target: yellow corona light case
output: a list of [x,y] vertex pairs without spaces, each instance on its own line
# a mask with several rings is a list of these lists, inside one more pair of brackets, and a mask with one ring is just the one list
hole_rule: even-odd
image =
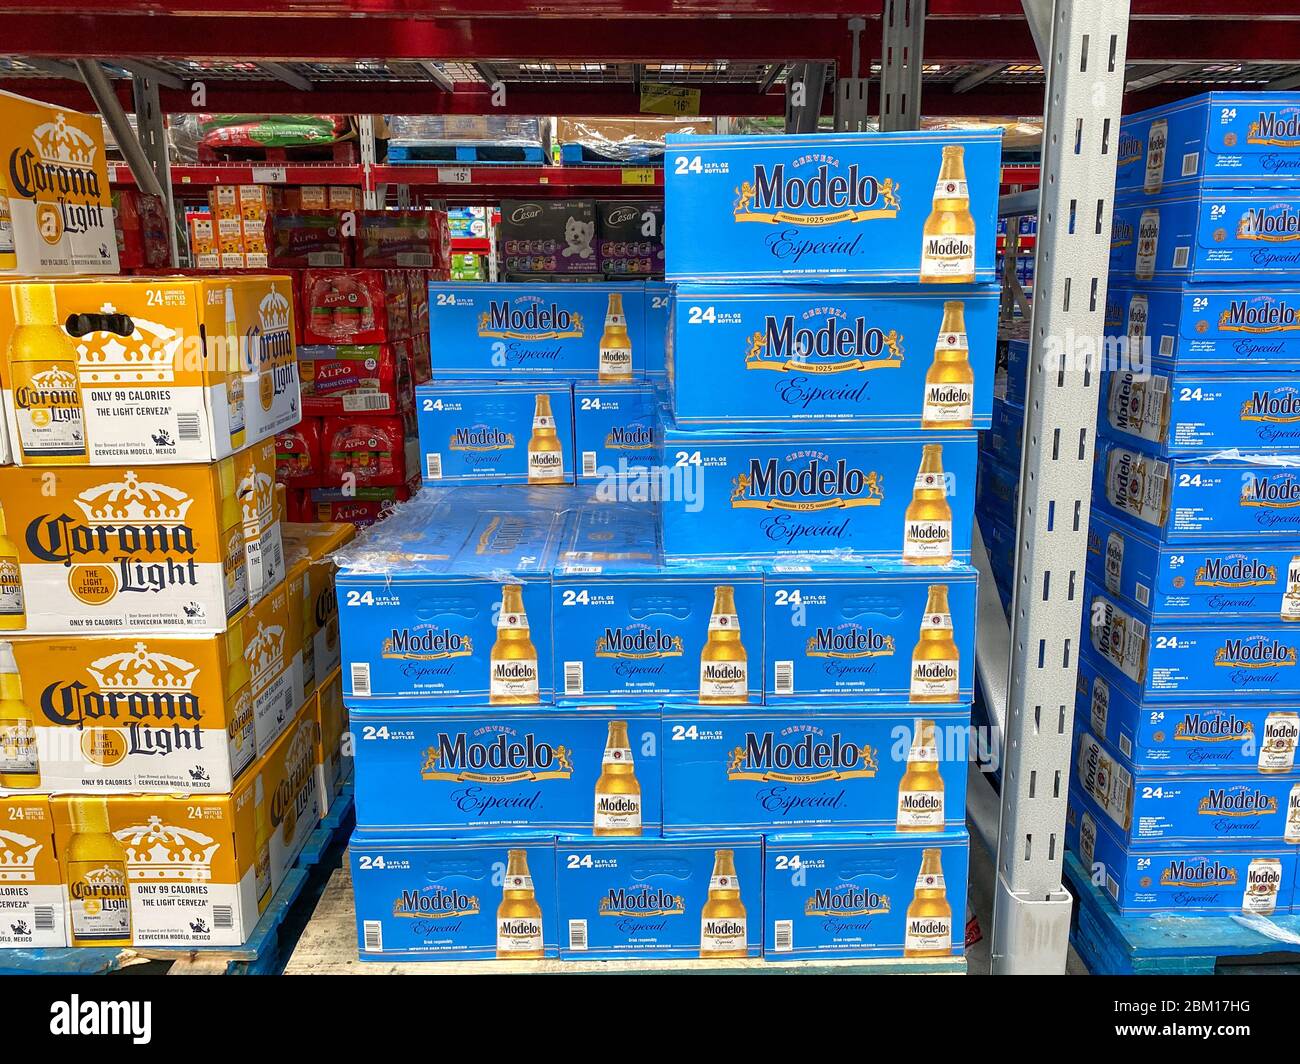
[[226,633],[216,635],[24,637],[0,642],[0,679],[5,679],[11,694],[0,717],[12,726],[15,719],[25,718],[35,738],[35,754],[24,767],[30,772],[0,774],[0,793],[18,788],[44,792],[75,791],[115,792],[146,791],[230,792],[235,779],[255,759],[254,695],[244,642],[245,627],[256,629],[256,615],[238,619]]
[[49,801],[45,796],[0,796],[0,948],[35,948],[67,945],[60,872],[53,836],[53,821]]
[[7,630],[13,634],[51,635],[162,631],[218,632],[249,603],[243,509],[238,496],[236,458],[208,465],[34,468],[0,467],[0,486],[10,537],[16,547],[25,605],[25,628]]
[[265,754],[302,706],[295,687],[293,645],[287,585],[282,584],[249,609],[243,619],[244,654],[249,670],[254,712],[254,730],[258,757]]
[[326,812],[352,771],[352,754],[344,749],[343,740],[348,728],[348,715],[342,699],[341,670],[337,670],[321,684],[315,700],[315,716],[317,727],[316,772],[322,815]]
[[273,748],[240,779],[231,795],[188,794],[56,795],[51,800],[69,943],[75,946],[150,946],[237,945],[245,941],[319,819],[314,753],[315,719],[305,712],[293,722]]
[[343,523],[286,523],[281,526],[286,557],[291,561],[305,557],[309,560],[302,586],[302,668],[304,697],[309,697],[324,679],[340,667],[341,661],[336,597],[334,583],[336,567],[333,557],[335,552],[355,537],[355,526]]
[[72,279],[54,282],[17,281],[0,285],[0,377],[15,462],[26,465],[117,465],[129,462],[151,465],[214,461],[271,436],[300,420],[300,401],[293,333],[291,281],[288,277],[263,275],[242,277]]
[[275,497],[275,447],[274,438],[250,446],[235,456],[237,483],[248,563],[249,598],[258,602],[285,578],[284,555]]

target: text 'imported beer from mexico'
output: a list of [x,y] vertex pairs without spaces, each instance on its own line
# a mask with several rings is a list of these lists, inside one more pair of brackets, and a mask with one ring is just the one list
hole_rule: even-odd
[[732,559],[804,554],[895,557],[922,566],[969,559],[976,451],[975,434],[910,433],[884,436],[842,429],[814,434],[738,433],[720,437],[666,427],[663,464],[682,470],[681,482],[688,490],[674,491],[662,503],[664,552],[670,561],[693,557]]
[[863,281],[950,284],[993,281],[995,213],[1000,157],[1000,135],[939,132],[729,137],[670,135],[665,161],[666,233],[666,273],[668,281]]

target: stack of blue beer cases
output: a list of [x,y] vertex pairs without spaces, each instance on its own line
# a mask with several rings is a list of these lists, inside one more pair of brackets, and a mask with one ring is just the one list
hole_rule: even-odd
[[1013,323],[1002,322],[998,343],[998,366],[990,427],[981,433],[975,503],[977,521],[998,592],[1005,609],[1009,612],[1015,565],[1015,531],[1018,512],[1029,344],[1026,330]]
[[[1000,143],[998,135],[906,134],[670,138],[666,166],[667,278],[675,284],[668,357],[670,403],[663,432],[663,549],[670,568],[726,559],[763,566],[761,643],[748,637],[757,627],[740,617],[759,706],[666,701],[662,755],[665,844],[672,845],[699,832],[760,832],[764,837],[761,938],[765,958],[958,955],[962,952],[967,850],[964,802],[974,644],[975,574],[969,566],[977,429],[989,426],[998,294],[992,288]],[[924,232],[936,200],[968,194],[975,230],[955,237]],[[974,383],[952,388],[929,378],[938,351],[968,348]],[[975,283],[949,284],[921,267],[926,254],[963,256]],[[928,662],[923,647],[938,634],[953,636],[956,656]],[[936,494],[948,507],[940,517],[916,503]],[[940,169],[953,156],[964,156],[964,175]]]
[[1300,827],[1300,777],[1295,764],[1300,706],[1300,161],[1300,99],[1295,94],[1210,94],[1127,117],[1121,127],[1106,329],[1108,342],[1101,389],[1076,722],[1077,744],[1066,841],[1124,914],[1159,912],[1275,914],[1293,912]]

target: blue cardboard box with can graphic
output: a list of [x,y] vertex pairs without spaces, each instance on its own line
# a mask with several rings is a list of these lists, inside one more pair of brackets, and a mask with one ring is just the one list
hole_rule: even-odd
[[1092,581],[1129,604],[1146,610],[1156,622],[1211,623],[1217,621],[1300,622],[1300,553],[1289,548],[1232,544],[1178,546],[1164,545],[1143,530],[1108,514],[1094,512],[1090,519],[1086,573]]
[[573,389],[573,449],[579,478],[586,480],[602,480],[611,477],[624,478],[642,475],[659,460],[660,393],[651,383],[618,385],[595,383],[578,383]]
[[1300,842],[1300,776],[1243,774],[1220,772],[1155,772],[1135,775],[1122,765],[1111,751],[1085,730],[1078,731],[1071,789],[1079,796],[1079,805],[1110,830],[1126,848],[1149,842],[1173,843],[1214,841],[1214,845],[1233,849],[1293,847]]
[[1295,93],[1277,92],[1232,93],[1210,92],[1125,116],[1120,125],[1116,166],[1116,196],[1124,201],[1189,188],[1239,188],[1288,187],[1300,183],[1300,102]]
[[993,282],[1002,133],[930,132],[746,136],[668,135],[665,157],[667,281],[770,282],[812,280],[891,282]]
[[1104,677],[1142,703],[1215,700],[1230,701],[1300,701],[1300,668],[1297,661],[1300,628],[1254,624],[1229,619],[1195,624],[1154,620],[1149,612],[1131,604],[1121,604],[1091,580],[1085,582],[1084,605],[1088,642],[1084,657],[1091,655]]
[[1268,916],[1292,911],[1297,855],[1294,847],[1265,845],[1241,851],[1216,847],[1207,840],[1180,844],[1134,842],[1128,846],[1114,833],[1112,822],[1094,816],[1077,786],[1070,788],[1066,822],[1066,846],[1075,853],[1096,884],[1106,891],[1122,915],[1133,916],[1157,913],[1252,913]]
[[1027,339],[1008,338],[999,340],[999,366],[994,388],[1000,388],[1000,397],[1015,405],[1023,406],[1026,398],[1029,363],[1029,343]]
[[1135,771],[1158,769],[1203,771],[1221,770],[1244,774],[1253,771],[1268,775],[1293,772],[1300,725],[1300,702],[1286,706],[1244,703],[1160,703],[1144,706],[1134,696],[1101,675],[1096,661],[1086,656],[1080,662],[1077,677],[1075,728],[1087,728],[1110,747],[1127,767]]
[[416,387],[416,400],[422,475],[426,482],[528,484],[573,483],[575,466],[573,434],[573,396],[570,384],[551,381],[430,382]]
[[763,950],[766,959],[781,960],[820,957],[959,957],[964,951],[965,900],[969,841],[965,831],[958,829],[930,836],[847,833],[784,833],[768,835],[765,840],[763,897],[764,903]]
[[665,282],[646,282],[644,300],[645,313],[646,363],[645,377],[653,381],[663,381],[666,376],[667,349],[671,315],[673,286]]
[[1210,456],[1162,458],[1127,443],[1105,438],[1104,431],[1096,443],[1092,509],[1132,524],[1161,542],[1172,544],[1219,542],[1247,537],[1255,541],[1292,541],[1300,536],[1300,457],[1287,454],[1256,454],[1224,452]]
[[1022,457],[1025,412],[1023,407],[1003,400],[994,400],[989,430],[981,436],[982,450],[1008,469],[1019,469]]
[[565,526],[556,558],[556,568],[562,567],[566,573],[599,573],[610,567],[629,565],[640,568],[652,568],[663,562],[659,541],[658,512],[655,506],[637,502],[625,503],[609,501],[601,497],[603,489],[599,488],[592,492],[581,485],[566,506]]
[[627,700],[708,699],[727,704],[760,703],[763,699],[764,626],[762,570],[756,564],[716,563],[667,568],[654,563],[583,563],[557,565],[553,577],[554,661],[558,701],[605,699]]
[[370,832],[360,829],[352,836],[349,847],[360,960],[421,960],[530,959],[558,955],[558,917],[554,836],[520,837],[502,833],[471,839],[445,840]]
[[349,711],[356,744],[356,794],[358,823],[367,828],[389,831],[473,835],[503,830],[588,833],[658,834],[661,826],[660,707],[617,707],[589,705],[565,710],[548,707],[451,706],[401,712],[371,709]]
[[806,703],[765,710],[673,704],[664,707],[663,748],[664,828],[670,834],[717,830],[799,830],[815,826],[849,830],[935,832],[963,825],[970,720],[967,706],[878,704],[873,702],[831,707]]
[[884,430],[987,428],[993,390],[997,294],[992,288],[902,290],[822,286],[700,285],[676,285],[670,353],[673,418],[681,428],[783,428],[842,421]]
[[1019,478],[1018,471],[998,460],[988,451],[981,451],[978,461],[978,475],[975,502],[978,511],[1014,528],[1019,513]]
[[972,567],[956,563],[940,567],[921,567],[885,562],[845,565],[831,562],[793,561],[769,566],[763,589],[767,703],[837,700],[912,702],[917,706],[969,703],[973,692],[973,657],[977,574]]
[[730,958],[759,956],[762,942],[762,836],[730,833],[666,839],[588,838],[560,837],[557,841],[557,884],[560,904],[561,956],[568,959],[646,957]]
[[565,527],[565,513],[543,508],[525,509],[528,493],[560,492],[562,488],[463,488],[464,494],[448,495],[426,490],[339,555],[340,568],[336,577],[345,700],[351,705],[421,706],[434,701],[486,702],[492,699],[553,702],[550,573]]
[[1227,373],[1293,371],[1300,365],[1300,287],[1257,279],[1238,285],[1126,283],[1113,278],[1108,288],[1104,320],[1109,366],[1121,369],[1143,369],[1157,362],[1191,372],[1206,371]]
[[952,559],[969,561],[977,444],[975,433],[911,433],[885,435],[844,428],[813,433],[693,433],[665,425],[663,463],[672,482],[662,502],[664,553],[670,563],[688,557],[733,558],[773,557],[786,554],[869,555],[898,558],[919,564],[942,564]]
[[[594,380],[610,376],[632,379],[644,377],[646,368],[645,287],[639,283],[432,283],[429,294],[430,354],[435,380],[498,378],[512,376]],[[602,356],[602,348],[614,348],[603,341],[611,325],[625,328],[631,351],[629,367],[625,356]]]
[[1239,282],[1257,284],[1263,281],[1292,281],[1300,279],[1300,188],[1244,191],[1196,190],[1116,205],[1113,212],[1110,263],[1112,278],[1135,281]]

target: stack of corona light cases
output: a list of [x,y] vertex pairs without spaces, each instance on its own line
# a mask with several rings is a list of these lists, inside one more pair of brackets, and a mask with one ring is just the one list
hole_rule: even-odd
[[1300,340],[1296,339],[1300,273],[1295,248],[1300,235],[1300,98],[1292,94],[1211,94],[1125,118],[1120,130],[1116,205],[1106,325],[1112,341],[1102,376],[1076,723],[1078,745],[1070,789],[1069,845],[1124,914],[1157,912],[1279,914],[1293,911],[1300,826],[1300,777],[1295,764],[1300,701],[1300,448]]
[[13,281],[0,284],[0,380],[14,465],[0,468],[0,871],[5,896],[0,947],[237,945],[248,938],[319,815],[316,683],[303,677],[304,635],[315,630],[289,596],[286,550],[276,510],[274,434],[297,420],[300,402],[287,277]]

